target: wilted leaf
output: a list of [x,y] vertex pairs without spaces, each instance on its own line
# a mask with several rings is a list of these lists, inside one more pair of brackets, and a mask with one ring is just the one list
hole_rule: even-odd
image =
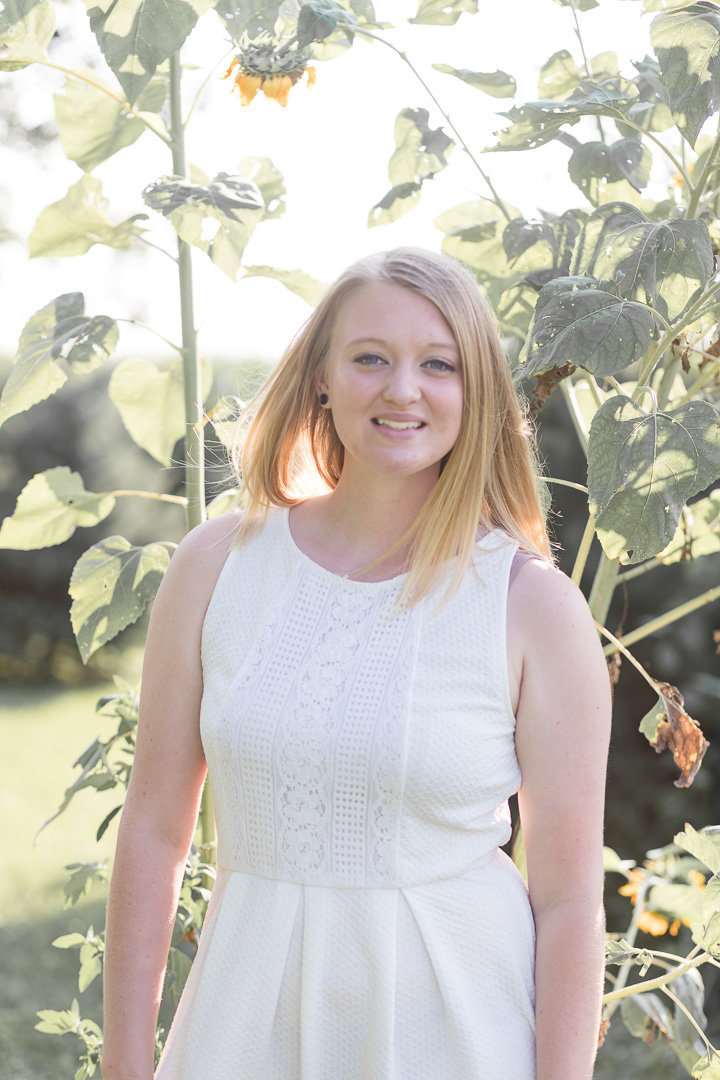
[[55,14],[53,2],[47,0],[4,0],[0,12],[0,71],[12,71],[20,69],[35,61],[45,58],[45,50],[55,31]]
[[244,159],[240,164],[238,171],[239,176],[249,179],[257,186],[265,205],[264,220],[279,218],[285,211],[285,200],[286,190],[283,174],[277,169],[269,158],[260,156],[252,156]]
[[624,138],[610,145],[597,141],[575,145],[568,163],[568,172],[572,180],[595,206],[600,202],[603,192],[603,185],[626,181],[639,192],[648,185],[653,156],[638,138]]
[[186,242],[198,247],[208,255],[213,263],[235,280],[240,267],[245,247],[256,226],[266,213],[264,201],[256,184],[242,177],[219,173],[209,185],[196,184],[184,179],[163,178],[148,186],[143,193],[146,203],[169,218],[179,236]]
[[651,1045],[659,1033],[671,1039],[673,1030],[671,1016],[663,1001],[659,995],[651,992],[634,994],[622,999],[620,1005],[621,1016],[626,1027],[631,1034]]
[[641,305],[623,300],[601,289],[594,278],[559,278],[543,288],[538,298],[534,319],[516,367],[523,377],[537,374],[568,363],[580,366],[600,377],[615,374],[645,354],[654,335],[656,322],[651,311]]
[[[124,424],[134,441],[163,465],[170,465],[175,444],[186,434],[183,370],[182,362],[178,361],[165,370],[160,370],[154,363],[140,359],[125,359],[116,366],[110,379],[109,395],[118,409]],[[202,362],[203,399],[209,392],[212,381],[212,373],[209,364]]]
[[671,410],[646,412],[628,397],[616,394],[598,409],[591,426],[588,449],[588,482],[590,510],[597,519],[597,530],[604,550],[611,559],[628,553],[631,564],[652,556],[663,550],[675,533],[682,509],[688,499],[714,482],[720,475],[720,427],[717,408],[705,401],[692,401]]
[[76,527],[92,527],[107,517],[114,507],[116,499],[110,494],[96,494],[85,490],[81,476],[66,466],[58,466],[34,475],[21,492],[12,516],[5,518],[0,529],[0,548],[19,550],[31,550],[52,546],[63,542],[73,534]]
[[496,98],[506,98],[515,96],[517,89],[516,81],[514,77],[503,71],[498,70],[490,73],[476,72],[465,69],[458,69],[449,65],[436,63],[432,65],[435,70],[451,75],[461,80],[471,87],[478,89]]
[[720,99],[720,10],[716,4],[701,0],[682,9],[659,15],[652,23],[650,31],[652,45],[658,59],[664,83],[669,93],[671,109],[677,126],[693,147],[700,130],[707,118],[717,110]]
[[302,270],[284,270],[268,266],[245,266],[243,270],[243,277],[267,277],[278,281],[290,291],[299,296],[313,307],[318,303],[325,290],[325,285]]
[[[122,148],[134,143],[145,130],[145,126],[140,119],[130,114],[120,103],[100,89],[74,78],[67,78],[64,94],[55,94],[55,112],[60,138],[65,155],[85,171],[89,171]],[[93,80],[100,82],[97,74],[92,72]]]
[[305,47],[313,42],[323,41],[334,31],[339,21],[352,22],[356,21],[355,16],[343,8],[332,0],[310,0],[301,6],[297,21],[297,35],[299,47]]
[[211,0],[108,0],[85,0],[91,27],[108,64],[118,78],[131,104],[135,102],[159,65],[178,51],[200,16],[211,6]]
[[50,396],[66,382],[69,371],[89,372],[103,362],[116,348],[118,337],[117,324],[107,316],[88,317],[84,315],[84,298],[82,293],[68,293],[57,297],[30,318],[23,329],[16,357],[0,398],[0,423]]
[[139,219],[146,218],[143,214],[136,215],[115,226],[107,216],[108,200],[103,196],[101,181],[86,173],[78,182],[71,186],[63,198],[45,208],[38,217],[29,239],[30,257],[61,257],[82,254],[95,244],[101,243],[117,249],[129,249],[133,237],[143,231],[134,223]]
[[418,9],[414,18],[407,20],[412,23],[439,25],[453,25],[463,13],[475,14],[478,9],[478,0],[419,0]]
[[137,620],[157,591],[168,564],[170,553],[165,543],[154,543],[141,547],[134,546],[122,536],[114,535],[104,539],[84,553],[76,564],[72,574],[69,591],[72,599],[71,620],[80,653],[84,663],[104,644],[113,638],[123,629]]
[[431,129],[428,125],[429,115],[428,110],[405,108],[399,113],[395,121],[394,134],[396,148],[389,162],[388,175],[393,186],[409,183],[421,183],[446,167],[454,144],[441,128]]
[[688,715],[684,708],[684,699],[678,689],[670,684],[661,682],[658,685],[660,692],[658,704],[648,712],[641,722],[640,729],[657,753],[670,748],[675,763],[681,771],[681,776],[674,781],[675,786],[683,788],[691,785],[700,767],[704,755],[709,745],[705,739],[698,723]]

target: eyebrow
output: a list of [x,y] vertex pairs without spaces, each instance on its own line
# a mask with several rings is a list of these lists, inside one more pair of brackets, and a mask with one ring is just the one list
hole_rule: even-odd
[[[362,344],[371,344],[388,345],[387,340],[374,337],[362,337],[346,343],[346,347],[350,347]],[[457,352],[458,348],[457,343],[453,340],[447,340],[438,342],[426,342],[426,347],[433,349],[451,349]]]

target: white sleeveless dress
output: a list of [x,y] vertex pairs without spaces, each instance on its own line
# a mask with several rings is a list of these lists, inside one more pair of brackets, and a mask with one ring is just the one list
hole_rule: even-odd
[[403,614],[393,609],[405,576],[382,582],[355,582],[315,564],[294,545],[286,511],[276,511],[260,533],[228,556],[206,615],[202,646],[204,678],[201,724],[218,829],[218,873],[198,951],[155,1077],[166,1080],[534,1080],[534,926],[524,880],[500,847],[511,835],[507,800],[520,784],[507,672],[505,619],[509,571],[517,544],[499,531],[485,535],[460,589],[443,607],[431,595]]

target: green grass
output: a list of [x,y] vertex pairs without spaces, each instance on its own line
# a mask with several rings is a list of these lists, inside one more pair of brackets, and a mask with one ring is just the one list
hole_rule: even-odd
[[[71,764],[94,738],[107,730],[108,721],[95,714],[95,704],[106,688],[100,687],[73,689],[4,687],[0,712],[0,744],[3,754],[3,784],[0,793],[0,814],[4,823],[0,873],[0,948],[3,975],[0,985],[0,1080],[72,1080],[76,1067],[75,1038],[44,1035],[33,1030],[38,1008],[67,1009],[77,992],[77,951],[52,949],[50,942],[63,933],[104,925],[104,897],[100,891],[75,907],[63,910],[66,863],[111,858],[115,832],[113,825],[99,844],[94,835],[104,816],[119,801],[114,793],[81,792],[63,815],[36,836],[43,822],[56,811],[65,790],[77,775]],[[80,998],[84,1015],[99,1018],[100,989],[97,983]]]

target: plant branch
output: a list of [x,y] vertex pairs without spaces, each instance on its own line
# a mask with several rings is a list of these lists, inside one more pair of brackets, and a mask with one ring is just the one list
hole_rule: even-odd
[[168,345],[172,349],[182,355],[182,348],[170,340],[154,328],[138,320],[129,318],[117,318],[116,321],[132,325],[145,330],[153,334]]
[[149,240],[140,233],[135,233],[135,237],[138,241],[159,252],[171,260],[172,262],[177,264],[178,259],[169,252],[159,245]]
[[[570,0],[570,5],[575,25],[575,32],[580,48],[587,77],[590,80],[594,79],[591,64],[586,52],[583,39],[575,0]],[[605,137],[601,117],[597,114],[595,118],[601,142],[605,143]]]
[[625,658],[631,663],[651,687],[655,693],[659,695],[659,691],[656,683],[640,663],[625,646],[621,640],[616,637],[604,626],[594,619],[596,627],[601,634],[607,638],[612,644],[604,649],[604,655],[611,655],[616,651],[620,651]]
[[617,1002],[623,998],[661,988],[665,986],[684,973],[703,964],[706,959],[706,954],[704,953],[691,960],[678,965],[674,970],[656,978],[615,989],[604,995],[602,1003]]
[[708,1050],[714,1050],[703,1030],[695,1018],[687,1007],[678,997],[678,996],[665,985],[660,987],[661,991],[669,997],[673,1002],[684,1014],[693,1027],[694,1027],[702,1039],[705,1045]]
[[491,192],[495,203],[508,222],[512,220],[512,216],[489,176],[482,167],[460,132],[423,77],[404,51],[382,36],[357,25],[338,23],[354,33],[358,33],[365,37],[379,42],[393,51],[409,68],[418,80],[455,136],[459,144],[475,166]]
[[640,134],[657,145],[658,148],[664,152],[683,179],[688,189],[692,189],[692,182],[690,176],[682,163],[664,143],[651,132],[646,130],[642,127],[627,117],[619,110],[615,110],[618,114],[617,118],[622,124],[634,129]]
[[551,483],[571,488],[587,494],[587,487],[578,483],[559,478],[545,476],[542,479],[547,483]]
[[578,550],[571,575],[571,579],[575,584],[579,586],[595,534],[596,518],[590,513],[588,517],[585,529]]
[[87,84],[102,92],[121,105],[124,110],[138,120],[167,146],[171,146],[171,140],[158,131],[135,107],[130,105],[127,100],[103,84],[76,70],[55,63],[47,59],[35,61],[40,65],[60,72]]
[[211,68],[208,74],[201,84],[185,117],[183,124],[183,128],[187,128],[191,118],[203,94],[207,88],[212,78],[214,78],[216,70],[223,64],[227,58],[234,50],[231,48],[225,52],[222,56]]
[[[622,640],[627,646],[650,635],[698,609],[720,598],[720,586],[716,586],[681,604],[644,624],[622,637]],[[606,646],[605,652],[607,656],[614,650]]]
[[703,168],[699,177],[695,183],[690,189],[692,193],[685,216],[689,220],[697,215],[698,205],[708,180],[716,165],[716,160],[720,151],[720,125],[716,136]]
[[177,496],[165,493],[157,493],[140,490],[114,490],[107,493],[116,497],[136,497],[150,499],[179,505],[186,509],[188,500],[182,496]]

